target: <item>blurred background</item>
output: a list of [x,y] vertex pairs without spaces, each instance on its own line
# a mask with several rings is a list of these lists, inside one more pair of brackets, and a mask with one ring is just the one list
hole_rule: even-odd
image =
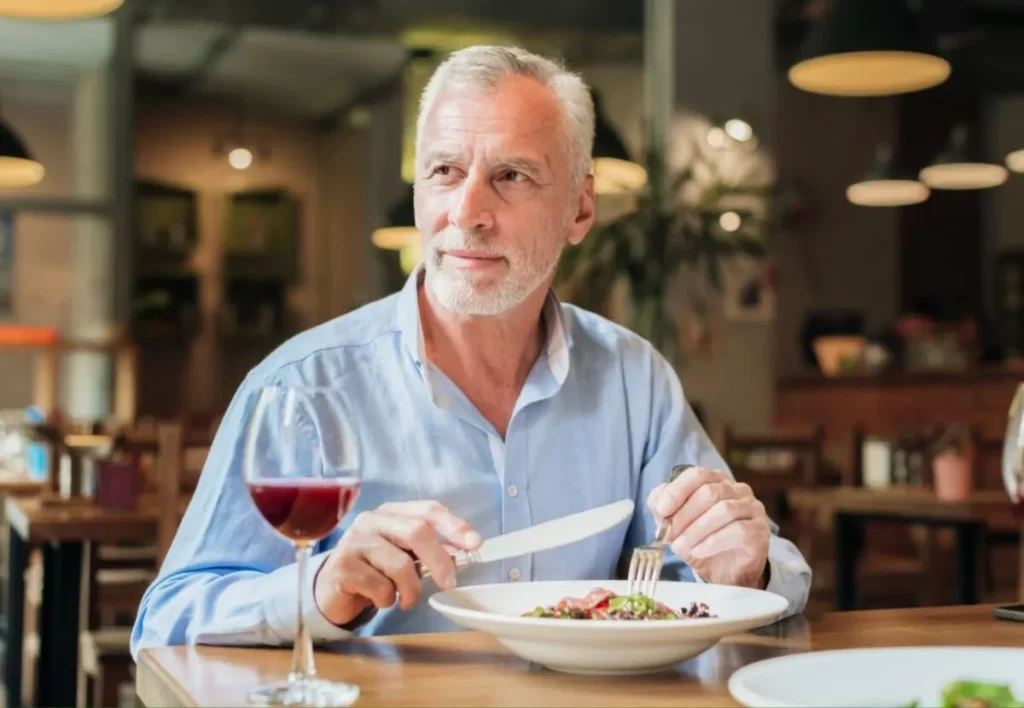
[[[881,522],[850,547],[862,584],[855,602],[894,605],[1024,594],[1018,517],[1010,518],[999,464],[1005,425],[1024,367],[1024,5],[1022,0],[429,0],[0,0],[0,406],[9,494],[121,504],[99,494],[115,430],[153,430],[164,422],[210,433],[248,370],[291,335],[398,290],[420,257],[411,211],[413,141],[417,95],[446,52],[476,43],[517,44],[564,61],[594,90],[599,122],[594,154],[600,220],[581,247],[567,251],[556,286],[563,299],[600,312],[649,337],[677,368],[692,406],[736,473],[755,488],[819,570],[815,589],[825,604],[852,601],[836,595],[832,514],[859,510]],[[921,577],[938,572],[924,594]]]

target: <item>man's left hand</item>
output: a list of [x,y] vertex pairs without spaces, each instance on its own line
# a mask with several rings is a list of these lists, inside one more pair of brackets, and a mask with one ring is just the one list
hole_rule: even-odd
[[755,498],[749,485],[736,482],[727,473],[700,467],[692,467],[682,472],[674,481],[655,487],[646,501],[656,519],[664,519],[671,524],[666,540],[677,555],[689,564],[702,579],[709,583],[761,588],[765,585],[770,534],[770,522],[763,504]]

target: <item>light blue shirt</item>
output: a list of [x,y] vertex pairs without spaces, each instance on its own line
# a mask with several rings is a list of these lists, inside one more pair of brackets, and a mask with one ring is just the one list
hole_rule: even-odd
[[[548,297],[543,313],[547,342],[519,395],[504,440],[451,380],[421,355],[417,286],[422,270],[415,271],[401,291],[291,338],[249,373],[226,412],[192,500],[160,572],[141,602],[131,641],[133,657],[141,647],[178,644],[279,645],[294,640],[299,583],[292,545],[269,527],[255,509],[244,482],[241,465],[243,406],[252,392],[269,383],[343,388],[359,411],[354,423],[360,438],[362,487],[356,506],[332,534],[318,545],[301,587],[305,618],[315,642],[339,641],[354,636],[453,630],[457,628],[426,603],[437,587],[428,579],[420,602],[411,610],[383,609],[352,633],[327,621],[313,602],[313,576],[354,516],[388,501],[437,499],[486,538],[626,498],[635,500],[634,518],[594,537],[557,549],[469,568],[457,575],[459,584],[613,578],[623,554],[653,539],[656,524],[646,506],[647,495],[681,462],[728,470],[687,403],[678,376],[648,341],[597,315]],[[769,590],[787,598],[789,615],[804,610],[812,573],[799,551],[772,528]],[[668,577],[701,582],[681,559],[670,553],[665,562]]]

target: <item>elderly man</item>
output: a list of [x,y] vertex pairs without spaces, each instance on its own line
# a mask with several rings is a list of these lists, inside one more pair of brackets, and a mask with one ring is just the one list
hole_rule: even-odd
[[[223,419],[197,490],[161,572],[141,603],[131,647],[179,643],[278,644],[294,640],[299,587],[308,628],[316,641],[336,641],[353,635],[449,630],[454,627],[424,602],[430,590],[455,586],[455,570],[445,547],[473,549],[482,539],[625,498],[637,501],[632,522],[567,547],[460,571],[461,584],[563,579],[604,579],[613,575],[622,554],[653,539],[657,517],[672,521],[667,570],[679,579],[766,588],[787,598],[789,614],[803,611],[811,572],[795,546],[780,537],[748,486],[736,482],[693,415],[675,372],[647,341],[599,316],[557,301],[550,288],[561,251],[583,239],[594,221],[595,200],[590,169],[595,116],[589,90],[580,78],[544,58],[514,48],[481,46],[453,53],[438,69],[422,95],[417,132],[415,211],[426,257],[400,292],[299,335],[279,348],[250,373]],[[259,517],[244,487],[239,453],[244,398],[269,380],[330,387],[334,371],[374,395],[358,401],[360,422],[388,433],[363,451],[364,483],[355,511],[320,546],[300,584],[291,546]],[[421,584],[405,548],[424,560],[434,576]],[[670,484],[664,484],[678,462],[696,465]]]

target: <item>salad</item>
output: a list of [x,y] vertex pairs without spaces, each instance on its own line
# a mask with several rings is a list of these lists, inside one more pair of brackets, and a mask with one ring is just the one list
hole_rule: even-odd
[[594,620],[667,620],[715,617],[705,603],[692,602],[689,607],[678,611],[645,595],[640,594],[628,595],[618,595],[611,591],[601,588],[596,588],[582,598],[565,597],[556,604],[547,607],[539,606],[523,615],[529,617]]
[[[962,680],[947,685],[942,692],[942,708],[1024,708],[1024,701],[1016,699],[1008,685]],[[917,708],[919,704],[915,700],[906,708]]]

